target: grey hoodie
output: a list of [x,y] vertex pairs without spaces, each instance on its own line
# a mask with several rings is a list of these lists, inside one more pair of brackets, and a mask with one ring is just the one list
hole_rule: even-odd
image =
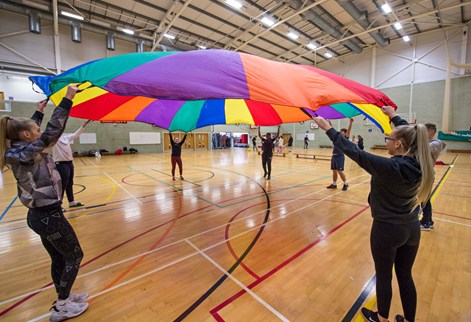
[[[60,202],[62,193],[61,180],[52,157],[44,151],[53,146],[63,133],[72,103],[69,99],[64,98],[57,108],[55,109],[45,130],[41,135],[39,139],[31,143],[24,141],[13,141],[10,148],[5,151],[6,162],[12,170],[14,176],[17,181],[18,195],[21,201],[26,207],[31,208],[45,207],[56,204]],[[32,118],[39,126],[41,122],[43,114],[37,111]]]

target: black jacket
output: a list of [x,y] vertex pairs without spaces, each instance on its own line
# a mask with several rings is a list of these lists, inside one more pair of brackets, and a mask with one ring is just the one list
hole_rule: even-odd
[[413,222],[418,220],[419,207],[414,207],[414,199],[417,193],[420,183],[422,175],[418,161],[414,158],[399,156],[395,156],[388,158],[379,156],[360,150],[357,146],[341,135],[341,133],[332,128],[326,132],[336,148],[340,149],[343,152],[371,175],[371,188],[368,200],[371,207],[372,217],[376,220],[383,222],[394,224],[399,224]]

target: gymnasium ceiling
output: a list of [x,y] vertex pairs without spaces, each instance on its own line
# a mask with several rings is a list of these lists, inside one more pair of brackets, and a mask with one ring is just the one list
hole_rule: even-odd
[[[329,59],[324,55],[329,52],[334,58],[353,53],[360,54],[365,48],[377,45],[385,48],[393,41],[406,35],[413,39],[416,35],[447,27],[469,25],[471,18],[471,0],[318,0],[240,0],[242,7],[237,9],[228,4],[229,0],[188,0],[184,1],[158,0],[58,0],[58,12],[65,11],[80,15],[85,19],[79,24],[104,32],[111,29],[117,34],[122,34],[118,27],[134,30],[134,35],[125,37],[144,40],[148,50],[152,47],[156,50],[194,50],[202,47],[241,51],[275,60],[311,65]],[[14,7],[37,10],[42,16],[52,15],[52,1],[40,0],[23,0],[7,1],[3,10]],[[387,14],[382,11],[381,7],[386,1],[393,11]],[[274,23],[270,28],[261,21],[266,17],[271,18]],[[70,23],[73,19],[59,15],[62,23]],[[291,31],[299,37],[293,40],[286,35]],[[399,21],[403,28],[397,31],[393,25]],[[308,43],[317,46],[314,50],[307,47]],[[172,39],[163,36],[167,34],[176,38]]]

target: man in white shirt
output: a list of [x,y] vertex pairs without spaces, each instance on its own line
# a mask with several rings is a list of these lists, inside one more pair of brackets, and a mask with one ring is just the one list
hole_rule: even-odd
[[77,207],[84,206],[83,203],[74,201],[73,184],[74,173],[73,156],[72,150],[70,145],[72,141],[78,138],[90,121],[91,120],[87,120],[74,134],[62,135],[54,146],[52,155],[58,171],[60,175],[62,184],[62,200],[64,196],[64,192],[66,193],[69,204],[69,207]]

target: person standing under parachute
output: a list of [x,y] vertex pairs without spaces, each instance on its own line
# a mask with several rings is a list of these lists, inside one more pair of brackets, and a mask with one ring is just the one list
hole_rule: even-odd
[[172,180],[175,180],[175,169],[177,164],[178,164],[180,177],[181,180],[185,180],[184,179],[182,175],[183,171],[183,168],[181,156],[182,150],[182,146],[186,140],[187,134],[185,134],[181,142],[178,137],[174,138],[173,139],[172,134],[173,133],[169,132],[170,137],[170,141],[172,149],[171,157],[172,171]]
[[44,151],[51,148],[59,139],[64,130],[72,104],[72,100],[79,88],[73,86],[69,86],[64,98],[52,114],[51,118],[44,132],[40,130],[39,126],[42,118],[42,113],[48,101],[44,100],[38,103],[38,111],[33,115],[32,119],[4,116],[0,120],[0,171],[6,167],[11,169],[17,182],[19,199],[28,209],[27,224],[40,238],[51,259],[51,273],[58,299],[52,305],[50,321],[60,321],[81,315],[89,306],[87,293],[77,294],[72,294],[71,289],[76,279],[83,256],[83,252],[75,232],[73,228],[64,216],[61,207],[62,191],[60,175],[56,169],[53,158]]
[[266,133],[265,137],[266,138],[262,137],[260,130],[260,125],[258,128],[258,134],[262,142],[262,165],[264,172],[264,176],[262,176],[268,180],[272,179],[271,178],[271,165],[273,156],[274,142],[278,137],[280,132],[280,126],[278,126],[278,131],[275,137],[272,138],[270,133]]
[[421,231],[418,217],[421,206],[428,200],[433,184],[433,163],[428,143],[427,130],[424,124],[411,125],[393,114],[394,109],[388,105],[381,108],[385,114],[389,116],[396,127],[389,136],[385,137],[388,153],[393,157],[387,158],[368,153],[359,149],[342,134],[334,129],[330,123],[321,117],[313,117],[314,121],[324,130],[336,148],[345,154],[371,175],[371,189],[368,199],[371,209],[373,220],[370,237],[371,250],[375,265],[377,302],[378,313],[363,306],[361,312],[366,321],[388,321],[392,295],[392,280],[393,266],[398,281],[404,315],[396,315],[396,321],[414,321],[416,312],[417,300],[417,295],[412,275],[412,268],[418,251]]

